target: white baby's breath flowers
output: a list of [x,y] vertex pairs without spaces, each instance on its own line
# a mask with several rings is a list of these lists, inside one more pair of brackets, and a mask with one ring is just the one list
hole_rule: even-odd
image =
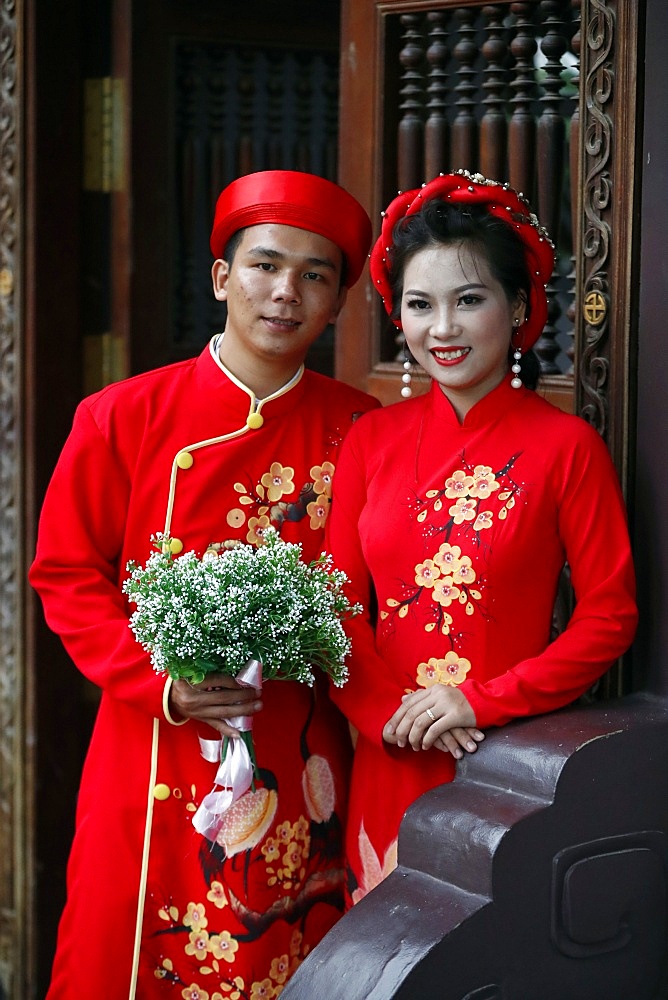
[[323,670],[338,687],[347,680],[346,657],[350,650],[350,641],[343,629],[342,621],[360,612],[361,607],[348,601],[343,589],[348,577],[333,567],[331,556],[324,555],[307,565],[301,558],[301,545],[283,541],[274,529],[266,529],[263,544],[257,548],[244,544],[199,558],[192,550],[173,558],[162,534],[152,538],[155,548],[143,567],[131,561],[122,590],[136,606],[129,623],[139,643],[149,652],[154,670],[199,684],[208,673],[219,672],[235,677],[251,657],[261,661],[263,679],[279,678],[296,680],[313,685],[315,668]]

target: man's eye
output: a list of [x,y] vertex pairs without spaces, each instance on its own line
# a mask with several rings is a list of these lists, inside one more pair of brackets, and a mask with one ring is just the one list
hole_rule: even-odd
[[322,275],[316,272],[308,272],[303,276],[309,280],[322,280]]

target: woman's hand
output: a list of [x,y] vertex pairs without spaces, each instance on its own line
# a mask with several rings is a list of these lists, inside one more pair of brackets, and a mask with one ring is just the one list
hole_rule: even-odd
[[210,674],[202,683],[195,685],[183,680],[177,680],[172,683],[169,695],[170,710],[183,717],[205,723],[217,730],[222,736],[239,737],[239,731],[231,726],[226,720],[254,714],[262,709],[261,692],[255,688],[240,685],[231,677],[220,674]]
[[475,727],[456,727],[441,734],[433,743],[434,748],[442,751],[451,753],[455,759],[460,759],[464,756],[464,752],[473,753],[477,750],[478,743],[485,739],[485,734]]
[[[467,699],[458,688],[439,684],[435,684],[428,688],[413,692],[403,697],[401,705],[386,724],[383,731],[383,738],[389,743],[402,747],[408,743],[414,750],[429,749],[440,737],[445,739],[445,746],[438,747],[452,752],[455,748],[452,739],[459,743],[457,737],[445,738],[445,734],[453,730],[476,728],[476,721],[474,713]],[[463,745],[468,749],[466,739]]]

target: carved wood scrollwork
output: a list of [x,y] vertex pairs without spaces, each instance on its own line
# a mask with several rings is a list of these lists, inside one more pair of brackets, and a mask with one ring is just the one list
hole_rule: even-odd
[[18,350],[18,254],[20,142],[17,84],[17,8],[13,0],[5,0],[0,15],[0,116],[3,126],[0,136],[0,371],[0,455],[0,616],[2,624],[0,631],[0,797],[2,820],[0,824],[0,996],[17,996],[23,981],[23,969],[28,942],[25,935],[25,858],[21,844],[24,827],[22,812],[24,752],[23,679],[19,669],[21,654],[22,547],[19,536],[20,516],[19,388],[21,383]]
[[639,189],[635,159],[640,156],[637,138],[637,55],[642,21],[637,0],[582,0],[580,161],[581,193],[578,265],[578,313],[575,318],[577,411],[599,431],[608,445],[625,491],[629,481],[629,425],[633,404],[632,364],[637,294],[632,277],[637,240],[633,230],[633,217]]
[[581,74],[585,110],[584,135],[583,231],[581,244],[584,257],[581,300],[583,329],[579,364],[580,380],[583,396],[580,412],[605,438],[607,430],[609,358],[605,352],[609,333],[609,311],[598,322],[586,304],[595,300],[608,304],[610,292],[610,246],[612,235],[608,219],[612,190],[610,153],[613,129],[613,123],[608,108],[612,93],[612,67],[610,61],[614,32],[613,11],[601,0],[591,0],[591,10],[586,22],[586,39],[582,54],[589,64]]

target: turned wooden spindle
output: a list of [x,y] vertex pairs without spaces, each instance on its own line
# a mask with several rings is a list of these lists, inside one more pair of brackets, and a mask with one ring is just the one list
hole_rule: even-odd
[[471,8],[459,8],[454,12],[458,25],[458,40],[452,53],[459,64],[457,71],[457,82],[454,89],[456,113],[451,132],[451,163],[452,169],[466,168],[472,171],[477,170],[477,124],[475,114],[475,72],[474,65],[478,52],[475,35],[474,23],[477,12]]
[[269,169],[281,169],[283,165],[283,120],[284,86],[283,57],[281,53],[277,53],[276,56],[268,56],[267,103],[267,125],[268,133],[266,139],[266,162]]
[[239,136],[237,150],[237,174],[242,175],[255,170],[255,160],[253,146],[253,104],[255,89],[255,71],[253,56],[247,52],[239,52],[239,74],[238,85],[239,103],[238,107],[239,125]]
[[424,41],[421,31],[423,21],[419,15],[407,14],[400,17],[400,21],[403,31],[403,43],[399,55],[399,61],[402,67],[399,110],[397,166],[397,177],[399,190],[405,190],[419,186],[424,180],[424,76],[423,69],[425,60]]
[[515,189],[523,192],[533,204],[535,198],[536,148],[536,121],[534,106],[537,94],[534,60],[537,49],[534,18],[536,4],[525,2],[511,3],[510,9],[515,18],[514,35],[509,48],[515,61],[510,87],[513,93],[510,102],[512,112],[509,127],[508,145],[509,181]]
[[483,100],[484,111],[480,125],[480,171],[489,178],[505,180],[506,174],[507,127],[506,104],[508,50],[504,20],[507,10],[502,4],[488,4],[482,8],[487,38],[482,46],[482,54],[485,60],[482,88],[485,93]]
[[446,68],[448,53],[444,12],[429,12],[427,16],[429,44],[426,53],[428,68],[427,105],[427,119],[425,125],[425,180],[429,180],[447,169],[448,155],[448,124],[446,112],[447,75]]
[[312,153],[310,140],[312,116],[311,99],[314,87],[312,59],[309,55],[301,54],[297,57],[296,64],[295,93],[296,97],[296,113],[295,117],[296,131],[294,158],[298,170],[309,172],[313,171]]
[[180,111],[177,129],[180,137],[178,147],[178,243],[180,251],[179,280],[175,338],[186,342],[194,333],[195,321],[193,306],[197,281],[196,261],[196,196],[199,171],[203,165],[198,156],[198,137],[196,123],[198,81],[198,69],[195,48],[185,44],[180,50],[178,60],[178,82],[181,98],[179,106]]
[[[560,92],[563,84],[561,58],[569,47],[565,31],[564,0],[541,0],[539,7],[540,22],[545,32],[541,42],[541,49],[546,60],[542,84],[543,92],[540,98],[541,110],[537,128],[538,215],[554,242],[558,242],[560,217],[564,187],[565,139],[566,127]],[[561,310],[553,277],[547,289],[549,305],[547,324],[541,337],[535,346],[544,374],[558,374],[560,369],[554,361],[561,350],[556,339],[557,323]]]

